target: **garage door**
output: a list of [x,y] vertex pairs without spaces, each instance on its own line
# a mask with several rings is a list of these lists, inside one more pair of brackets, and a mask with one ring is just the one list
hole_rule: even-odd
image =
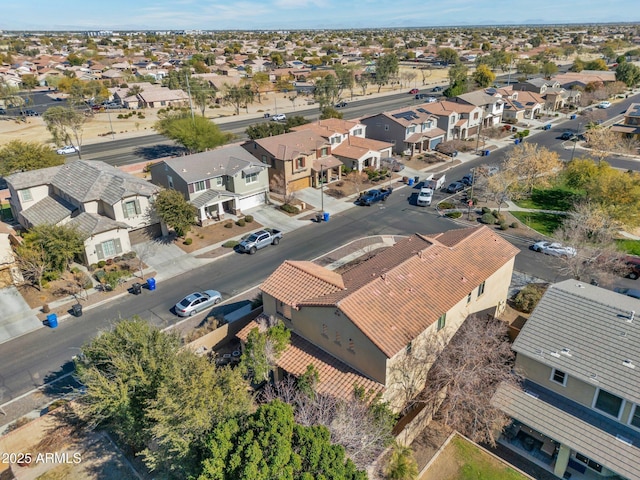
[[428,147],[432,150],[435,150],[437,145],[440,143],[442,143],[443,139],[444,138],[440,137],[436,139],[433,139],[430,143],[430,147]]
[[262,191],[262,193],[257,194],[246,197],[242,199],[237,202],[239,209],[243,211],[257,206],[263,205],[265,202],[265,195]]
[[296,191],[302,189],[307,188],[311,186],[310,181],[310,177],[304,177],[289,183],[289,187],[292,191]]

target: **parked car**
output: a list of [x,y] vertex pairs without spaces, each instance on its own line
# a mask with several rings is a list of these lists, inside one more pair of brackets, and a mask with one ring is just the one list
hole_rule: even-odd
[[415,95],[415,99],[424,99],[428,98],[428,94],[424,93],[420,93]]
[[122,108],[122,105],[118,103],[107,103],[107,104],[103,106],[105,106],[105,108],[110,109],[117,109]]
[[611,106],[611,102],[607,101],[601,101],[597,106],[597,108],[604,109],[606,109],[610,107]]
[[566,131],[562,133],[560,137],[561,140],[569,140],[573,138],[574,136],[574,132],[570,131]]
[[471,186],[473,182],[474,184],[475,179],[473,174],[469,173],[471,174],[468,174],[464,175],[460,182],[464,184],[466,186]]
[[339,101],[335,106],[335,108],[342,108],[347,106],[347,102],[345,101]]
[[623,288],[617,287],[619,288],[614,288],[614,291],[621,294],[637,299],[640,299],[640,290],[636,289],[627,288]]
[[405,167],[403,163],[398,161],[391,157],[387,157],[389,158],[385,158],[381,159],[381,166],[384,168],[391,170],[393,172],[398,172],[402,171]]
[[445,89],[441,86],[437,86],[432,89],[432,92],[439,92],[444,90]]
[[419,89],[415,88],[414,88],[409,91],[409,94],[417,94],[419,93]]
[[461,182],[453,182],[447,187],[446,192],[452,194],[454,194],[464,190],[467,187]]
[[283,234],[280,230],[272,229],[263,229],[255,232],[241,242],[238,246],[238,251],[248,253],[251,255],[255,254],[258,250],[271,245],[278,245],[283,235]]
[[213,290],[206,290],[202,292],[195,292],[185,297],[179,302],[174,307],[176,315],[183,317],[192,316],[212,306],[221,302],[222,298],[220,292]]
[[422,188],[419,193],[416,202],[418,206],[430,206],[432,201],[433,195],[433,190],[430,188]]
[[430,96],[426,98],[426,103],[434,103],[438,101],[437,98]]
[[286,115],[284,114],[275,114],[270,117],[271,122],[272,121],[285,121],[286,119]]
[[78,152],[78,148],[72,145],[68,145],[56,150],[57,155],[63,155],[70,154]]
[[577,252],[575,248],[567,246],[563,246],[562,244],[556,242],[540,241],[531,246],[531,250],[553,256],[566,258],[575,256]]
[[384,202],[389,196],[392,192],[392,188],[382,189],[370,190],[361,195],[358,200],[357,203],[362,206],[370,206],[374,203],[380,201]]
[[31,110],[27,110],[23,113],[27,116],[39,116],[39,114],[34,110],[33,110],[29,109]]
[[4,115],[8,112],[6,112],[5,108],[0,107],[0,114]]

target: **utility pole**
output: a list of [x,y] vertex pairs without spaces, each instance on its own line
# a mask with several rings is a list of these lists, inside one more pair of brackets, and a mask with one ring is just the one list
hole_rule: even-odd
[[324,217],[324,195],[323,191],[324,181],[324,167],[322,163],[321,165],[321,174],[320,178],[321,190],[321,210]]
[[108,114],[108,118],[110,126],[110,129],[112,140],[116,139],[114,137],[114,133],[111,118],[110,113],[110,109],[108,108],[106,108]]
[[185,76],[187,88],[188,90],[189,104],[191,113],[192,121],[195,124],[194,112],[193,107],[190,89],[189,80],[187,73],[185,71]]

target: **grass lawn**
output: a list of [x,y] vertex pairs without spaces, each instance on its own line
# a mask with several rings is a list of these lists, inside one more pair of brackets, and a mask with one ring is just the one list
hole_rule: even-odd
[[510,213],[525,225],[544,235],[550,236],[556,231],[561,224],[564,218],[563,215],[534,212],[510,211]]
[[568,211],[577,199],[582,197],[582,193],[560,186],[551,188],[542,190],[534,189],[530,198],[525,198],[513,202],[521,208],[527,208],[545,210]]
[[1,205],[0,212],[0,220],[11,219],[13,218],[10,206],[8,205]]
[[632,255],[640,256],[640,241],[636,240],[626,239],[620,239],[615,241],[618,249]]
[[456,435],[439,455],[420,480],[527,480],[528,478],[500,460],[490,455],[472,443]]

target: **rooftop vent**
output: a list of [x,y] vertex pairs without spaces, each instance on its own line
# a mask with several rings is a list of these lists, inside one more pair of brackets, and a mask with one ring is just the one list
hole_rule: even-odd
[[635,366],[631,360],[627,359],[623,361],[623,365],[629,368],[635,369]]
[[634,320],[635,315],[635,311],[633,309],[630,314],[629,319],[628,321],[631,322]]
[[560,356],[560,354],[556,351],[552,352],[549,354],[554,357],[559,358]]
[[563,348],[561,351],[562,354],[570,357],[572,356],[571,351],[569,348]]
[[187,172],[186,168],[183,168],[182,171],[182,173],[186,173]]

